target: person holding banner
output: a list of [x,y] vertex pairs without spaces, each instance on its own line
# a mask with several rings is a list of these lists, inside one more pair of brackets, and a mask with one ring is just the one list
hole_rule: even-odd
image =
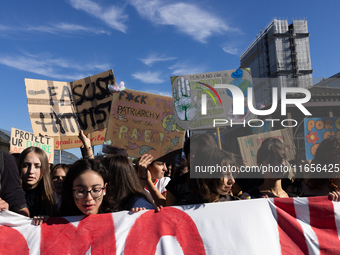
[[264,174],[264,179],[263,183],[259,186],[254,187],[241,196],[244,198],[248,198],[249,197],[253,198],[270,197],[278,197],[282,198],[287,197],[297,197],[294,193],[286,192],[282,187],[282,179],[289,168],[286,164],[287,160],[287,156],[284,144],[277,138],[268,138],[263,141],[257,153],[257,163],[261,172]]
[[[323,196],[328,195],[332,198],[337,197],[339,192],[340,182],[339,174],[340,162],[340,136],[332,136],[323,140],[320,144],[315,153],[314,158],[309,166],[303,167],[305,176],[303,180],[304,188],[301,196]],[[312,170],[312,166],[317,169]],[[323,172],[325,175],[321,176]],[[308,173],[308,176],[305,174]]]
[[221,202],[235,200],[239,200],[239,198],[231,195],[231,191],[232,187],[235,182],[233,175],[235,175],[237,171],[237,166],[235,157],[230,153],[215,147],[205,147],[205,148],[197,150],[191,164],[192,170],[195,170],[192,174],[196,178],[190,178],[189,183],[189,188],[193,191],[190,195],[186,197],[184,204],[195,204]]
[[[188,185],[190,178],[190,172],[184,174],[171,180],[166,187],[167,191],[166,206],[172,206],[177,205],[185,203],[187,196],[191,194],[191,191]],[[195,158],[197,148],[214,147],[218,148],[214,138],[210,135],[205,133],[203,134],[196,134],[190,137],[185,141],[183,150],[188,163],[188,167],[189,171],[190,171],[190,160]]]
[[25,194],[20,184],[20,177],[18,173],[17,165],[14,157],[8,153],[0,150],[0,211],[4,209],[13,211],[17,213],[25,216],[29,216],[29,211],[27,207],[25,198]]
[[122,155],[112,155],[103,159],[102,162],[106,167],[109,171],[110,175],[110,179],[109,184],[107,188],[109,197],[110,196],[114,204],[114,211],[128,210],[132,210],[134,208],[155,209],[155,206],[150,198],[148,197],[141,184],[134,168],[132,164],[128,158]]
[[148,154],[144,154],[139,158],[138,163],[138,174],[142,184],[150,200],[154,201],[157,206],[166,206],[166,192],[167,194],[166,185],[169,183],[170,179],[169,177],[165,177],[164,175],[167,170],[166,163],[161,161],[153,161],[153,156]]
[[48,160],[47,155],[43,150],[37,147],[29,147],[24,150],[21,154],[18,161],[18,166],[20,173],[22,181],[22,186],[25,192],[25,196],[30,214],[30,217],[35,217],[38,221],[44,218],[42,215],[54,216],[58,216],[58,196],[54,193],[49,171],[49,164]]
[[69,170],[63,182],[62,197],[60,212],[61,216],[90,215],[102,213],[109,213],[114,211],[114,207],[112,202],[106,194],[107,186],[109,182],[109,171],[99,162],[92,159],[81,159],[74,163]]

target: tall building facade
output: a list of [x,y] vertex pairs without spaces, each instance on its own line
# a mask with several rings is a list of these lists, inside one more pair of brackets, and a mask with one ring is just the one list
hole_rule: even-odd
[[309,42],[309,34],[306,20],[296,20],[289,24],[287,20],[280,20],[274,19],[257,37],[253,43],[247,48],[240,58],[240,68],[250,68],[252,74],[254,91],[256,103],[270,105],[272,101],[272,88],[277,86],[280,99],[281,87],[308,87],[313,85],[310,53]]

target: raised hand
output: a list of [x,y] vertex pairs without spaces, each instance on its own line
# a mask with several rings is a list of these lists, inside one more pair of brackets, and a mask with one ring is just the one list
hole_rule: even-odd
[[191,98],[189,80],[185,80],[184,77],[180,77],[182,78],[178,81],[177,91],[175,87],[173,90],[174,103],[176,112],[179,119],[187,121],[193,119],[195,116],[197,112],[197,108],[196,103],[197,96],[194,97],[194,103],[192,106]]

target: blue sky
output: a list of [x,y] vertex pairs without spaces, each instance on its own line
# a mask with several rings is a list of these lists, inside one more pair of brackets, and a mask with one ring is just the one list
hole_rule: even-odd
[[[0,99],[0,128],[9,130],[13,127],[32,132],[27,105],[24,78],[63,81],[72,81],[112,69],[117,82],[124,81],[126,88],[171,96],[170,77],[176,75],[226,70],[238,68],[240,64],[239,57],[257,36],[273,19],[288,19],[289,23],[294,19],[306,19],[308,24],[312,66],[314,71],[313,78],[329,77],[339,72],[340,40],[338,35],[340,20],[340,1],[332,0],[323,3],[314,0],[306,1],[255,1],[201,0],[189,1],[137,0],[116,1],[100,0],[75,0],[41,1],[12,0],[0,2],[0,84],[1,88]],[[67,150],[80,157],[79,149]],[[99,152],[102,148],[96,145],[95,152]]]

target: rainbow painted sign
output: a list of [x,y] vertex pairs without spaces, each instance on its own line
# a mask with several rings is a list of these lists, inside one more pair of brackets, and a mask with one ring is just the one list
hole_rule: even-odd
[[340,117],[322,117],[318,118],[304,118],[304,133],[305,141],[306,159],[311,160],[313,159],[316,151],[322,140],[330,136],[334,136],[335,135],[340,136]]
[[[171,77],[171,83],[174,102],[175,120],[179,127],[186,130],[192,130],[214,128],[214,119],[226,119],[241,123],[248,121],[254,117],[248,108],[247,101],[247,91],[248,87],[252,87],[252,79],[250,69],[237,69],[217,72],[182,75]],[[233,95],[227,88],[215,88],[221,84],[228,84],[237,87],[243,96],[242,108],[244,104],[244,114],[235,115],[233,111]],[[230,122],[226,126],[230,126]]]

